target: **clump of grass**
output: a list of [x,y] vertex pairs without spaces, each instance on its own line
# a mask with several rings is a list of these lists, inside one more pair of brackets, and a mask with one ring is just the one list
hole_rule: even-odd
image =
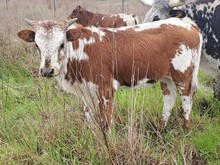
[[220,134],[220,126],[218,125],[213,125],[211,126],[207,126],[203,131],[195,133],[194,137],[193,138],[193,144],[194,144],[196,149],[198,150],[200,157],[208,162],[210,160],[212,160],[214,162],[215,159],[218,163],[220,159],[220,154],[219,156],[220,150],[220,138],[219,140]]

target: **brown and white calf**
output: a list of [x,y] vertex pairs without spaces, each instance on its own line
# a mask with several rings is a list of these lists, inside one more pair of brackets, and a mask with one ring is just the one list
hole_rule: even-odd
[[68,18],[72,19],[77,18],[78,20],[76,21],[84,26],[90,26],[90,25],[98,27],[109,27],[113,28],[127,26],[135,25],[139,24],[139,20],[137,16],[133,14],[122,13],[118,14],[106,14],[94,13],[86,10],[79,5],[72,11]]
[[189,119],[193,101],[192,99],[197,89],[197,77],[200,59],[200,55],[202,43],[202,37],[196,25],[187,18],[180,19],[176,18],[170,18],[170,19],[128,27],[117,28],[115,29],[107,28],[85,27],[78,24],[71,25],[74,20],[69,22],[48,20],[38,21],[34,21],[26,20],[35,30],[23,30],[18,33],[18,37],[28,42],[35,42],[41,56],[40,73],[43,77],[55,77],[62,88],[68,92],[74,93],[82,99],[86,107],[85,117],[90,118],[93,111],[99,109],[104,125],[110,125],[112,118],[112,105],[114,94],[120,86],[124,86],[136,88],[145,87],[157,81],[160,81],[163,95],[163,111],[162,118],[159,123],[159,129],[165,127],[176,99],[176,87],[180,96],[184,113],[184,127],[188,129],[190,123]]

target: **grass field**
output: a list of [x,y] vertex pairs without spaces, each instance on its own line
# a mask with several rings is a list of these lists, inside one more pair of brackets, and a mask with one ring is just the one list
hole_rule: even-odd
[[[114,118],[111,128],[111,134],[104,136],[99,127],[91,127],[88,123],[84,121],[84,116],[82,110],[82,103],[77,97],[65,93],[55,88],[56,82],[52,79],[46,79],[38,76],[39,58],[33,45],[25,43],[18,39],[16,35],[18,31],[25,28],[29,28],[23,21],[24,18],[33,19],[43,19],[48,18],[65,19],[76,5],[79,4],[88,9],[96,12],[115,13],[121,12],[121,1],[111,0],[96,0],[92,1],[86,0],[79,1],[75,0],[69,0],[57,1],[56,6],[56,10],[54,13],[52,0],[31,0],[27,1],[23,0],[9,0],[7,10],[5,1],[0,2],[0,109],[0,164],[104,164],[162,164],[166,165],[175,164],[181,165],[198,164],[205,164],[216,165],[220,164],[220,102],[213,98],[212,83],[212,79],[200,71],[199,77],[200,87],[194,101],[191,117],[191,131],[184,131],[182,128],[182,111],[180,107],[180,100],[177,101],[166,129],[161,133],[156,132],[156,127],[158,120],[162,112],[162,96],[159,84],[152,88],[141,90],[131,90],[123,89],[117,92],[115,99]],[[131,0],[125,1],[125,12],[130,12],[137,13],[142,21],[147,9],[138,2]]]

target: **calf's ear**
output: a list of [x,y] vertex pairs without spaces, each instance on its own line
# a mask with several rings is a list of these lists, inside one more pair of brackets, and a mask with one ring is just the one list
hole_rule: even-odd
[[27,42],[34,42],[35,36],[35,32],[30,30],[23,30],[19,32],[18,32],[17,36],[23,40]]
[[181,18],[186,17],[186,13],[184,11],[180,10],[170,10],[169,15],[169,16],[174,17],[176,17]]
[[82,10],[82,8],[79,4],[77,7],[77,10],[81,12]]
[[69,29],[66,33],[67,42],[68,41],[74,41],[78,40],[81,36],[81,34],[82,36],[81,31],[74,29]]

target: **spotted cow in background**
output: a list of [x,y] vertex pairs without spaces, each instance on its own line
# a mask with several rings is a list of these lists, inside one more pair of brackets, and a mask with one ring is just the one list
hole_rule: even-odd
[[70,19],[77,18],[78,20],[77,22],[83,25],[84,26],[88,26],[92,25],[98,27],[111,27],[113,28],[118,27],[135,25],[139,24],[139,20],[137,16],[133,14],[119,13],[121,14],[105,14],[93,13],[84,9],[79,5],[72,11],[68,18]]
[[140,0],[145,4],[152,7],[146,14],[144,22],[148,22],[160,20],[175,16],[182,17],[187,16],[194,20],[198,26],[201,30],[204,42],[203,45],[200,68],[203,70],[215,79],[214,82],[214,93],[215,97],[220,99],[220,0],[199,0],[195,2],[187,3],[186,4],[186,0]]
[[78,24],[71,25],[75,20],[69,20],[71,22],[46,20],[40,21],[34,21],[26,20],[35,30],[23,30],[18,33],[18,37],[27,42],[35,42],[41,57],[40,74],[44,77],[55,77],[63,89],[80,97],[84,103],[85,107],[85,115],[88,120],[93,117],[93,113],[98,109],[102,117],[101,118],[104,126],[109,126],[112,120],[112,108],[114,93],[122,86],[137,88],[145,87],[160,80],[163,96],[163,116],[159,123],[158,129],[160,130],[165,127],[176,99],[176,87],[180,96],[184,113],[184,128],[189,128],[190,123],[189,119],[193,101],[192,98],[197,90],[197,76],[199,68],[200,56],[202,44],[202,37],[198,28],[190,19],[186,18],[181,19],[177,18],[171,18],[166,20],[126,27],[116,28],[108,28],[84,27]]

